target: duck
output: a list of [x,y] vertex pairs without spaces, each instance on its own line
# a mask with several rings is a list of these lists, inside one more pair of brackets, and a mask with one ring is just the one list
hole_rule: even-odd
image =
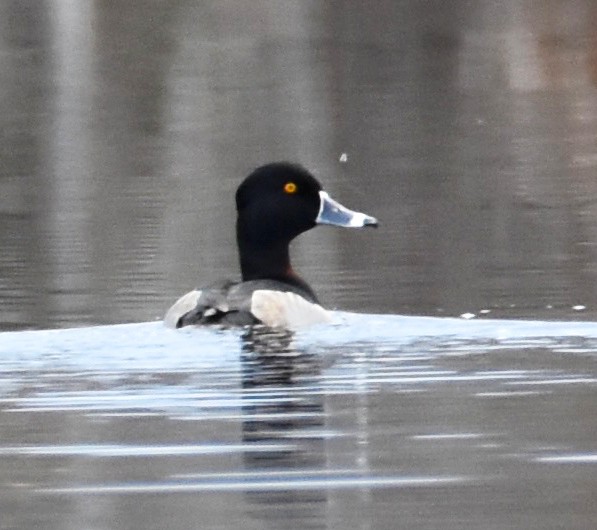
[[273,162],[256,168],[242,182],[236,190],[236,235],[241,275],[241,281],[221,281],[200,289],[195,289],[182,296],[169,308],[164,317],[164,324],[170,328],[212,325],[228,327],[261,325],[289,330],[297,330],[314,324],[331,322],[331,312],[323,308],[311,286],[295,272],[290,263],[289,244],[299,235],[319,225],[331,225],[348,228],[378,227],[377,218],[347,208],[332,198],[313,175],[300,164],[285,162]]

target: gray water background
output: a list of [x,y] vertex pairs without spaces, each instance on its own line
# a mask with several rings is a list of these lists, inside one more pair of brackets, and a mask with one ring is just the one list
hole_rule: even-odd
[[[234,238],[234,189],[254,166],[278,159],[301,162],[318,176],[327,190],[341,202],[380,218],[380,230],[359,233],[324,227],[303,236],[293,245],[294,264],[328,306],[371,313],[458,314],[490,309],[494,316],[596,319],[597,165],[597,94],[596,9],[592,1],[554,2],[376,2],[375,8],[356,2],[227,2],[4,2],[0,3],[1,140],[0,193],[0,326],[4,329],[41,328],[151,320],[160,317],[174,297],[193,287],[239,273]],[[571,307],[586,305],[583,315]]]
[[342,328],[342,345],[328,345],[334,331],[321,332],[307,350],[281,346],[264,356],[252,342],[227,333],[172,335],[158,325],[57,335],[0,334],[0,529],[372,528],[593,529],[597,518],[595,341],[590,326],[576,338],[554,337],[508,340],[508,325],[494,325],[479,339],[456,326],[444,333],[441,323],[376,317],[370,314],[457,316],[597,321],[597,5],[591,1],[378,1],[137,2],[4,0],[0,2],[0,329],[5,331],[153,321],[184,291],[238,273],[234,234],[234,189],[251,168],[271,160],[297,160],[314,172],[335,199],[380,218],[379,230],[351,231],[320,226],[293,244],[293,262],[327,307],[366,314]]

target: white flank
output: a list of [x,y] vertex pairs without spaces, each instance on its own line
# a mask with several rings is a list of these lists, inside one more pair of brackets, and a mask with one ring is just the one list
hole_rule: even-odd
[[271,327],[295,330],[319,323],[327,323],[332,321],[331,314],[318,304],[311,303],[295,293],[266,290],[257,290],[252,293],[251,308],[252,314],[267,326]]
[[201,294],[201,290],[194,290],[179,298],[167,311],[164,317],[164,326],[171,328],[176,328],[177,321],[186,313],[194,309]]

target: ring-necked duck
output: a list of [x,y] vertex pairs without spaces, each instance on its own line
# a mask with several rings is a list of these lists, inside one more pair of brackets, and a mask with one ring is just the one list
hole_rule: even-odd
[[177,328],[189,325],[215,324],[236,325],[264,324],[268,326],[295,329],[311,324],[330,321],[330,314],[319,305],[318,299],[310,286],[293,271],[289,257],[289,244],[295,237],[319,224],[327,224],[345,227],[377,226],[377,220],[365,214],[349,210],[331,198],[312,175],[300,165],[283,162],[267,164],[254,170],[241,184],[236,193],[237,220],[236,229],[242,277],[240,282],[227,281],[199,290],[192,291],[181,297],[166,313],[164,321],[167,326]]

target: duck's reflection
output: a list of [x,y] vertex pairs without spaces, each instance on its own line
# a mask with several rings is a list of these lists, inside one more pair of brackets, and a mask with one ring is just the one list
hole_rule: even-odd
[[243,415],[243,439],[248,444],[272,444],[273,448],[269,452],[249,451],[243,453],[246,470],[272,486],[259,492],[248,492],[247,497],[251,510],[251,515],[264,521],[275,521],[276,528],[288,527],[321,528],[325,526],[325,503],[327,499],[324,491],[309,488],[304,485],[309,480],[305,476],[325,469],[325,453],[323,429],[324,419],[323,397],[318,384],[320,372],[319,360],[316,356],[296,350],[292,347],[293,333],[283,331],[275,331],[265,328],[253,328],[244,335],[242,357]]

